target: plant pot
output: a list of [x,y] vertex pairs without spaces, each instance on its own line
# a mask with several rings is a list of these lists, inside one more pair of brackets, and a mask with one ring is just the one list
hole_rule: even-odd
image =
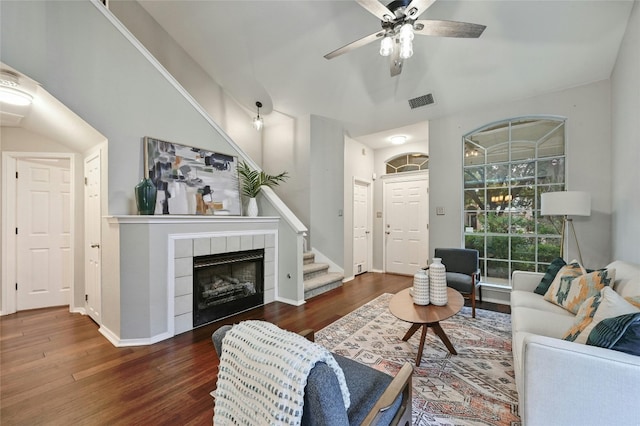
[[257,217],[259,213],[258,207],[257,203],[256,198],[250,198],[249,201],[247,208],[247,216],[252,217]]

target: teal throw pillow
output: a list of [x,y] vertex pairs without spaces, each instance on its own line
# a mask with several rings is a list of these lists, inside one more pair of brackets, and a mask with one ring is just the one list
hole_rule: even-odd
[[596,325],[589,335],[586,344],[601,347],[636,355],[640,355],[640,313],[632,313],[611,318],[607,318]]
[[548,267],[546,272],[544,276],[534,291],[536,293],[544,296],[560,269],[567,264],[562,258],[558,257],[559,258],[554,259]]

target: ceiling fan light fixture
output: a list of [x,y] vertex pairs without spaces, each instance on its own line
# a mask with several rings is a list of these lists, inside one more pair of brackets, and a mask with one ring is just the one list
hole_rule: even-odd
[[413,26],[411,23],[405,23],[400,28],[398,37],[400,44],[400,49],[399,56],[403,59],[407,59],[411,57],[413,53],[412,41],[414,37]]
[[259,101],[256,102],[257,112],[257,116],[253,118],[253,120],[252,124],[256,131],[261,131],[264,125],[264,123],[263,119],[260,115],[260,108],[262,107],[262,103]]
[[390,56],[393,53],[394,45],[395,44],[393,38],[389,35],[385,35],[381,42],[380,51],[380,55],[384,57]]

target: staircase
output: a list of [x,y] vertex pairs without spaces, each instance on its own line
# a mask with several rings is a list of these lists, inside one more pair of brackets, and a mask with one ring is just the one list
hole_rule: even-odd
[[343,274],[334,272],[328,272],[329,265],[324,263],[315,263],[315,254],[312,252],[305,252],[303,255],[303,272],[304,292],[305,300],[313,297],[343,285],[342,284]]

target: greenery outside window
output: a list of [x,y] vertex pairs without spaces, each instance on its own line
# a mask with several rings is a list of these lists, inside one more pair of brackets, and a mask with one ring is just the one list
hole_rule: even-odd
[[565,191],[565,119],[557,117],[521,117],[490,124],[463,136],[464,151],[463,166],[464,205],[463,226],[465,247],[477,249],[480,254],[481,268],[484,282],[508,285],[513,270],[545,271],[548,264],[559,255],[562,224],[562,217],[540,217],[540,197],[543,192]]

